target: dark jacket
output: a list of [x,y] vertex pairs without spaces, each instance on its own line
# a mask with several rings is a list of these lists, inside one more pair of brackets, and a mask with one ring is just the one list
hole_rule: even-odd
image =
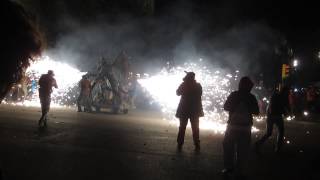
[[288,96],[285,95],[287,94],[274,92],[272,96],[270,102],[268,109],[268,115],[279,116],[280,116],[287,113],[289,110],[289,103]]
[[181,98],[177,109],[176,116],[178,118],[182,118],[199,117],[204,116],[201,97],[202,95],[202,86],[194,80],[189,80],[191,81],[184,81],[179,87],[176,92],[179,97],[181,94]]
[[250,93],[250,91],[239,90],[239,91],[232,92],[228,97],[224,105],[224,110],[229,111],[229,119],[227,123],[231,125],[247,126],[251,126],[253,123],[253,119],[252,114],[259,114],[259,109],[257,101],[254,95]]
[[43,76],[42,74],[39,80],[39,84],[40,88],[39,87],[39,92],[44,95],[45,94],[47,95],[52,93],[52,87],[53,87],[57,88],[57,84],[56,81],[51,75],[47,74],[43,74]]

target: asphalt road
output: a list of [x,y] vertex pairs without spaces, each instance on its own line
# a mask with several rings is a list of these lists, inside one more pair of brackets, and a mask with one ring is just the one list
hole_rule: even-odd
[[[218,172],[223,168],[222,155],[222,143],[223,135],[215,133],[209,130],[201,130],[201,153],[194,153],[190,129],[186,135],[186,140],[183,151],[179,154],[176,150],[176,140],[177,128],[162,119],[158,112],[135,110],[126,115],[122,115],[78,113],[73,109],[52,109],[49,116],[50,118],[47,130],[39,130],[37,124],[40,114],[39,108],[31,108],[0,105],[0,164],[4,178],[9,180],[22,179],[38,180],[91,179],[148,179],[152,180],[163,179],[167,180],[172,179],[186,180],[203,179],[222,179]],[[252,152],[249,162],[250,166],[250,174],[248,179],[260,180],[281,179],[295,179],[299,180],[320,179],[320,144],[320,123],[298,122],[286,122],[286,145],[281,153],[276,154],[272,151],[274,136],[267,143],[259,156]],[[252,135],[253,142],[263,131],[258,133]],[[257,126],[262,128],[264,122],[260,122]]]

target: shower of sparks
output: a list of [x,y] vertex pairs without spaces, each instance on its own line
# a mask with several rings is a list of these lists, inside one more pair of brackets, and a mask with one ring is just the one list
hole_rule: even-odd
[[[52,101],[51,103],[51,107],[66,107],[70,105],[74,104],[74,100],[77,96],[75,92],[72,92],[75,87],[77,87],[77,84],[80,80],[84,72],[81,72],[77,69],[65,63],[59,62],[54,60],[47,56],[43,56],[31,64],[29,68],[25,71],[29,82],[24,87],[29,87],[27,91],[28,95],[25,97],[21,98],[19,102],[12,102],[8,101],[3,103],[15,105],[24,106],[40,107],[40,101],[38,95],[38,83],[37,85],[39,79],[42,74],[46,74],[49,70],[53,70],[55,75],[54,77],[56,80],[58,85],[58,89],[53,88],[53,92],[51,96]],[[19,84],[19,87],[24,86]],[[34,85],[32,88],[32,84]]]
[[[223,105],[228,96],[232,91],[231,84],[236,81],[238,71],[233,75],[229,73],[224,73],[220,70],[213,70],[201,65],[201,66],[195,63],[185,63],[183,66],[173,67],[169,69],[165,68],[157,74],[152,76],[145,76],[140,79],[139,82],[144,89],[149,93],[153,100],[155,102],[159,104],[164,115],[164,119],[175,125],[179,125],[179,121],[175,116],[176,109],[180,99],[181,98],[175,94],[176,90],[182,81],[182,79],[185,75],[185,71],[191,71],[195,72],[197,81],[202,85],[203,93],[202,98],[203,108],[205,116],[200,119],[200,128],[213,130],[216,133],[223,133],[226,128],[226,124],[228,117],[228,113],[223,110]],[[259,131],[254,126],[252,131]]]

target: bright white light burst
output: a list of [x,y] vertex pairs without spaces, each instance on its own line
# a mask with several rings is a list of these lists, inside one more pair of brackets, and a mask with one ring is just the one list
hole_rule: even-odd
[[[80,80],[84,72],[81,72],[77,69],[65,63],[61,62],[55,61],[48,56],[44,56],[31,63],[30,67],[27,69],[26,73],[30,81],[35,81],[37,85],[39,79],[42,74],[46,74],[49,70],[53,70],[55,75],[56,80],[58,85],[58,89],[53,88],[53,92],[51,96],[52,100],[51,107],[64,107],[71,104],[65,103],[75,98],[76,94],[70,92],[77,84]],[[10,104],[17,105],[40,107],[40,101],[38,95],[38,86],[34,89],[29,89],[29,95],[30,96],[19,102],[10,103]]]
[[[170,69],[165,68],[159,73],[153,76],[143,77],[139,81],[142,87],[146,89],[151,95],[153,100],[158,103],[161,107],[166,120],[169,120],[171,123],[179,125],[179,121],[175,117],[176,109],[180,99],[180,97],[176,95],[176,90],[182,81],[182,79],[185,75],[185,71],[191,71],[195,72],[197,81],[202,85],[203,91],[202,102],[205,116],[200,119],[200,128],[214,130],[215,133],[223,133],[226,128],[226,122],[229,114],[223,110],[223,105],[227,97],[232,92],[231,85],[235,80],[235,76],[229,73],[224,73],[220,70],[217,69],[213,71],[205,66],[201,66],[194,63],[186,63],[182,66],[174,67]],[[257,129],[253,127],[253,131],[257,131]]]

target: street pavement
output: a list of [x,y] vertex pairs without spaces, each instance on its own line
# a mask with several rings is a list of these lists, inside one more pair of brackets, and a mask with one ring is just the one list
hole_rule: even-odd
[[[176,143],[177,127],[162,119],[159,112],[148,110],[135,110],[126,115],[114,115],[106,113],[79,113],[74,109],[52,109],[49,115],[50,119],[46,130],[39,130],[37,122],[40,117],[40,108],[36,108],[0,105],[0,166],[5,180],[18,180],[23,179],[38,180],[97,179],[101,180],[108,179],[128,179],[155,180],[162,179],[166,180],[223,179],[219,172],[223,167],[222,150],[223,134],[216,134],[211,130],[201,130],[201,153],[194,152],[190,128],[186,133],[185,144],[181,153],[176,151]],[[291,121],[286,123],[286,144],[280,153],[273,153],[273,147],[274,135],[263,147],[262,152],[259,156],[252,151],[249,162],[249,174],[248,179],[257,180],[275,180],[280,179],[313,180],[320,179],[319,165],[320,157],[320,123]],[[254,125],[263,130],[253,134],[253,142],[263,134],[264,121]]]

